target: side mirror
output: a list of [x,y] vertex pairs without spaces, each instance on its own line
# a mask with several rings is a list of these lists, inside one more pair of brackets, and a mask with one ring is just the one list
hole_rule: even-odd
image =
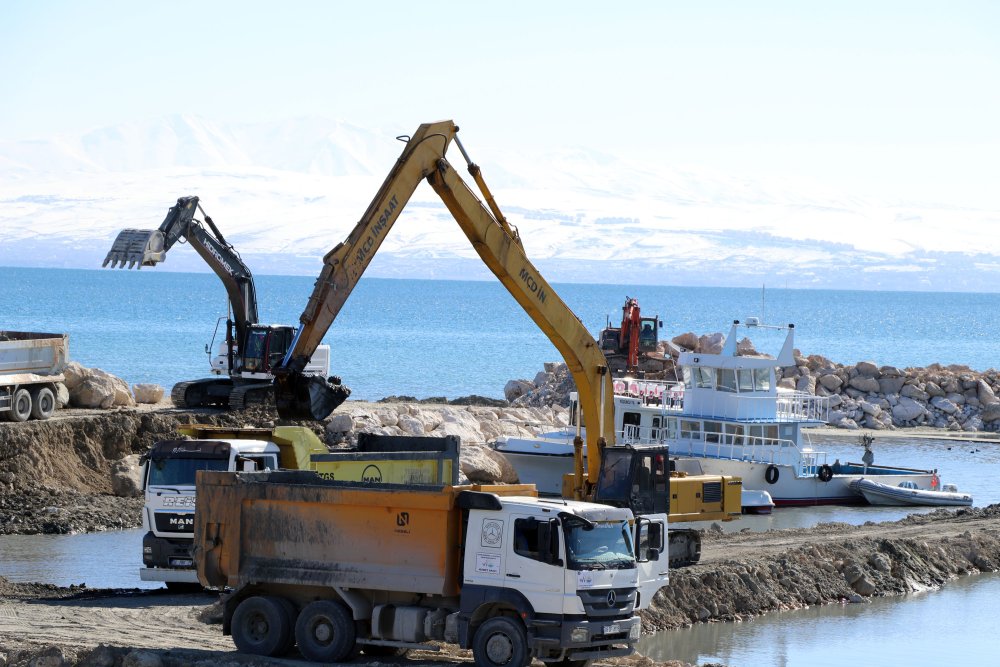
[[559,557],[559,540],[558,523],[554,518],[547,521],[539,522],[537,529],[537,539],[539,560],[547,564],[562,565],[562,561]]

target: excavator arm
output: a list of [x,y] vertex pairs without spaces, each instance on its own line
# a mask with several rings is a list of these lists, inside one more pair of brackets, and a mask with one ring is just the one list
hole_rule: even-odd
[[[347,238],[324,257],[324,266],[300,320],[301,324],[296,338],[276,376],[276,400],[281,417],[323,419],[336,405],[324,398],[321,380],[303,376],[300,371],[327,331],[421,180],[426,180],[438,194],[483,261],[560,352],[575,380],[586,429],[587,448],[592,454],[614,444],[613,391],[606,360],[591,334],[529,261],[516,232],[504,218],[483,181],[479,167],[471,161],[455,135],[459,129],[450,121],[422,124],[411,138],[366,212]],[[446,159],[445,154],[453,140],[459,147],[486,204],[481,201]],[[577,495],[586,495],[599,478],[601,456],[588,456],[587,481],[583,482],[582,455],[577,455]],[[583,448],[579,425],[576,448]]]
[[[232,308],[237,341],[243,341],[248,327],[258,322],[257,302],[252,274],[235,249],[225,239],[212,220],[201,207],[197,196],[179,198],[175,206],[170,208],[162,224],[157,230],[125,229],[119,233],[102,265],[117,268],[153,266],[165,260],[167,252],[179,241],[187,241],[223,282]],[[204,217],[204,223],[194,217],[198,210]]]

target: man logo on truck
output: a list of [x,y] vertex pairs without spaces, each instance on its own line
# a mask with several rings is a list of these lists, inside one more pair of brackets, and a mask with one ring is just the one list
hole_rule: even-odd
[[370,464],[362,471],[361,482],[368,484],[379,484],[383,482],[381,470],[376,465]]

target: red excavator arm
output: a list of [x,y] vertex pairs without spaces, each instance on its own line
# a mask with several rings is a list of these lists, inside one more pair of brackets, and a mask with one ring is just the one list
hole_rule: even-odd
[[627,297],[623,309],[623,317],[620,331],[619,348],[627,353],[626,372],[635,372],[638,367],[638,361],[640,330],[640,310],[638,302],[635,298]]

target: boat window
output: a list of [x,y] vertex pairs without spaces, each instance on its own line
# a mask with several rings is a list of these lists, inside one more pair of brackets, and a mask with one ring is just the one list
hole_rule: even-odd
[[721,391],[736,392],[736,375],[734,369],[717,369],[717,390]]
[[678,419],[669,417],[666,420],[665,435],[665,439],[670,439],[677,438],[678,430]]
[[735,424],[727,424],[725,428],[726,434],[726,439],[729,444],[741,445],[745,444],[743,436],[745,432],[743,425]]
[[705,438],[704,438],[706,442],[717,443],[721,440],[719,436],[722,430],[721,424],[717,422],[706,421],[704,424]]
[[681,437],[699,440],[701,439],[701,423],[697,421],[681,420]]
[[699,367],[695,368],[697,387],[702,388],[714,388],[715,384],[715,369]]
[[691,389],[693,385],[693,373],[691,368],[685,367],[683,369],[683,380],[685,388]]
[[739,369],[737,373],[739,392],[751,392],[754,390],[753,381],[753,369]]
[[780,438],[784,440],[795,440],[795,428],[793,424],[781,424],[780,427]]
[[660,441],[661,418],[655,415],[652,419],[651,439],[654,441]]
[[771,387],[770,373],[771,373],[770,369],[763,368],[761,369],[755,369],[755,386],[757,391],[769,391]]

